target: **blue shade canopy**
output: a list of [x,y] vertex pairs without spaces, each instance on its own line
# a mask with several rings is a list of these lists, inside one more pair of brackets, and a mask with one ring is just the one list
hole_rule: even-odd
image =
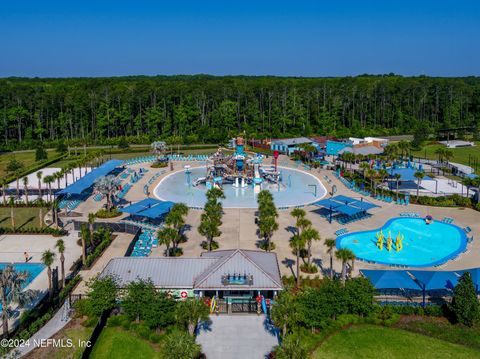
[[351,216],[364,211],[363,209],[354,207],[352,206],[344,205],[342,205],[337,207],[336,206],[335,211]]
[[[417,180],[414,175],[415,173],[419,171],[419,170],[411,168],[392,168],[388,171],[391,178],[393,178],[396,174],[400,174],[400,181],[411,181],[416,182]],[[425,180],[431,180],[431,178],[427,176],[426,176],[422,179]]]
[[349,216],[374,208],[381,207],[379,206],[361,199],[357,199],[342,195],[338,195],[329,199],[325,199],[315,202],[314,205],[325,208],[345,214]]
[[406,271],[398,270],[369,270],[365,269],[360,271],[364,276],[370,280],[373,286],[377,289],[394,289],[398,288],[407,289],[420,290],[421,288],[408,274]]
[[121,166],[124,161],[120,160],[109,160],[100,166],[92,170],[92,171],[65,188],[56,193],[59,194],[80,194],[89,188],[94,184],[95,180],[103,176],[106,176],[116,168]]
[[161,201],[156,199],[150,198],[146,198],[146,199],[121,209],[120,210],[121,212],[149,218],[156,219],[168,213],[172,207],[173,207],[174,203],[169,201]]
[[457,273],[452,271],[409,271],[415,278],[420,284],[424,290],[453,289],[458,282],[459,277]]

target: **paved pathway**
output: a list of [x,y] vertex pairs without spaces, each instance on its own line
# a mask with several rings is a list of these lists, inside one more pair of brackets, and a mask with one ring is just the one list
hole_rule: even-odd
[[86,284],[88,280],[102,272],[110,260],[115,257],[123,257],[133,237],[133,235],[125,233],[115,233],[117,236],[105,251],[102,256],[98,258],[91,269],[79,271],[82,278],[82,282],[80,282],[74,290],[72,294],[85,294],[87,289]]
[[42,328],[31,337],[28,342],[30,346],[26,346],[19,348],[18,353],[21,358],[26,355],[33,350],[37,348],[41,340],[49,339],[62,329],[71,319],[67,312],[68,312],[68,308],[66,308],[64,304],[57,312],[52,319],[45,324]]
[[211,316],[211,323],[199,328],[197,335],[197,342],[202,345],[202,350],[208,359],[261,359],[265,358],[278,343],[278,330],[269,323],[267,318],[263,315],[259,316],[255,315],[243,315],[227,315]]

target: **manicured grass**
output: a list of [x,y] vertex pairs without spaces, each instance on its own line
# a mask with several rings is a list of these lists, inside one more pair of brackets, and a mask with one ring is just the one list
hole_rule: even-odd
[[[39,217],[39,208],[35,207],[19,207],[14,209],[15,228],[23,228],[38,227],[40,226]],[[10,207],[0,207],[0,227],[11,227],[11,212]],[[48,210],[47,208],[43,208],[43,215],[47,214]]]
[[455,344],[398,329],[366,325],[351,327],[334,335],[321,345],[313,354],[313,358],[317,359],[324,358],[406,358],[471,358],[480,357],[480,351]]
[[[450,161],[467,165],[469,165],[469,154],[471,157],[475,157],[478,163],[477,174],[480,170],[480,142],[476,142],[476,147],[465,147],[461,148],[451,149],[453,156]],[[442,145],[438,144],[430,144],[425,146],[419,151],[412,151],[412,155],[423,158],[425,157],[425,153],[428,159],[438,159],[438,155],[434,152],[439,148],[446,148]],[[472,162],[470,165],[473,166]]]
[[[23,164],[25,169],[36,164],[35,157],[35,151],[24,151],[20,152],[0,154],[0,177],[4,177],[11,174],[6,173],[6,168],[10,160],[14,158]],[[53,158],[58,154],[52,150],[48,152],[48,158]]]
[[105,327],[95,345],[92,353],[90,357],[93,359],[123,359],[140,358],[144,359],[157,358],[161,358],[160,352],[151,344],[147,341],[140,338],[129,332],[127,332],[120,328]]
[[463,345],[480,350],[480,327],[476,327],[472,328],[459,325],[453,325],[444,318],[425,317],[405,316],[394,327],[417,333],[454,343]]

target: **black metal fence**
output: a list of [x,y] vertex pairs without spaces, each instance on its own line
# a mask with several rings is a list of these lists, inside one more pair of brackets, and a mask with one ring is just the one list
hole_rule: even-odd
[[88,345],[85,348],[82,354],[81,359],[88,359],[90,356],[93,350],[95,344],[101,334],[102,331],[105,326],[110,315],[111,311],[104,311],[100,317],[98,322],[93,331],[88,341]]
[[[95,222],[93,225],[94,230],[107,227],[111,229],[114,232],[119,232],[133,234],[135,235],[142,227],[136,225],[123,222],[116,223],[112,222]],[[78,221],[74,220],[73,222],[75,231],[80,231],[82,225],[86,225],[89,226],[88,222]]]

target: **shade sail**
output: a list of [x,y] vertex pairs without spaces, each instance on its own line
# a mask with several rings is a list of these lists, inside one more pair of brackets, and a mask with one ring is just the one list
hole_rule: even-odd
[[[389,174],[392,179],[397,174],[401,175],[400,180],[401,181],[410,181],[415,182],[418,180],[414,177],[415,173],[419,171],[419,170],[411,168],[392,168],[389,170]],[[426,176],[421,180],[431,180],[431,178],[427,176]]]
[[373,286],[377,289],[398,289],[396,288],[408,289],[421,290],[421,287],[410,277],[406,271],[398,270],[366,270],[359,270],[364,276],[370,280]]
[[415,278],[419,282],[423,289],[428,290],[452,289],[457,285],[459,276],[456,272],[448,271],[409,271]]
[[338,195],[329,199],[325,199],[315,202],[314,205],[326,208],[350,216],[362,212],[366,211],[370,209],[380,207],[380,206],[374,204],[366,201],[362,199],[357,199],[342,195]]
[[124,161],[120,160],[111,160],[106,162],[100,166],[94,169],[90,172],[70,185],[56,193],[59,194],[80,194],[89,188],[94,184],[95,180],[103,176],[107,175],[111,172],[116,168],[121,166]]
[[121,212],[144,217],[155,219],[159,218],[168,213],[172,207],[173,207],[174,203],[169,201],[163,201],[151,198],[147,198],[143,200],[121,209],[120,210]]

